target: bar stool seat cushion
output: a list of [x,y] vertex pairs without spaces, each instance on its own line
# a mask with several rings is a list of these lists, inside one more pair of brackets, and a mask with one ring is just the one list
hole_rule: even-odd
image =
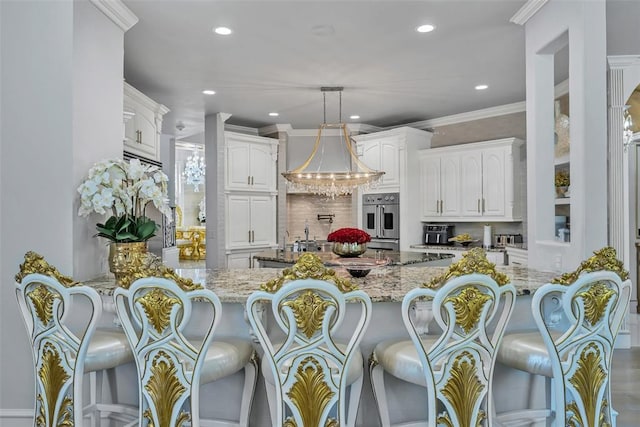
[[[426,387],[425,377],[419,356],[415,346],[411,340],[388,340],[380,343],[374,348],[374,357],[384,370],[395,377],[414,384]],[[420,338],[425,349],[429,349],[439,337],[437,336],[428,336]]]
[[226,338],[217,339],[209,347],[206,354],[200,377],[200,383],[203,384],[225,377],[243,369],[249,362],[253,353],[253,347],[249,341],[235,338]]
[[92,372],[112,368],[133,361],[133,353],[123,331],[119,330],[113,330],[97,329],[90,341],[85,359],[84,372]]
[[[533,331],[529,332],[523,332],[506,334],[503,338],[502,343],[498,350],[497,359],[498,362],[511,367],[534,374],[548,377],[552,377],[552,373],[551,360],[547,348],[539,331]],[[555,342],[561,336],[561,332],[550,332]]]
[[[352,384],[363,375],[363,357],[359,348],[356,348],[352,359],[348,367],[346,383],[348,385]],[[265,381],[271,384],[275,384],[270,366],[267,357],[262,357],[261,367]],[[336,345],[341,351],[345,351],[347,347],[347,344],[341,343],[336,343]],[[289,369],[291,365],[291,359],[284,364],[283,369]],[[282,342],[274,342],[274,348],[278,348],[282,346]],[[329,360],[329,365],[332,371],[335,370],[330,361]]]

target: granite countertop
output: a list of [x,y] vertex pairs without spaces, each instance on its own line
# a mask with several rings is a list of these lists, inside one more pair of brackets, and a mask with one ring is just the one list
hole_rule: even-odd
[[[419,286],[445,271],[448,267],[422,267],[400,266],[396,265],[373,269],[365,278],[352,278],[346,270],[341,268],[335,268],[338,275],[349,279],[370,296],[373,302],[401,302],[405,294],[412,289]],[[250,294],[259,289],[260,285],[281,275],[282,269],[268,268],[238,269],[233,270],[219,269],[177,269],[175,273],[186,278],[191,278],[194,282],[201,283],[216,293],[222,302],[229,303],[244,303]],[[544,272],[523,267],[509,266],[501,266],[496,269],[509,277],[516,288],[518,295],[528,295],[558,275],[558,273]],[[103,278],[85,282],[88,286],[93,286],[100,294],[108,296],[112,294],[116,286],[113,278]]]
[[[362,256],[362,258],[381,259],[387,258],[390,260],[389,265],[407,265],[439,260],[454,257],[450,254],[431,254],[401,251],[382,251],[368,250]],[[266,261],[290,264],[295,264],[300,256],[307,252],[294,252],[290,251],[284,252],[280,250],[265,250],[265,251],[255,254],[254,258],[260,261]],[[331,252],[312,252],[313,254],[319,256],[325,265],[335,266],[339,264],[340,257]]]
[[[465,251],[482,246],[474,245],[465,246],[457,245],[429,245],[419,244],[417,245],[410,245],[410,248],[415,249],[419,249],[430,250],[428,249],[437,250]],[[505,252],[505,247],[492,247],[484,250],[490,252]]]

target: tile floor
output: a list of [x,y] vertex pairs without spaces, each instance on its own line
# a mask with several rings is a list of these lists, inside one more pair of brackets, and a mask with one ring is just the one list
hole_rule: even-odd
[[619,413],[617,421],[618,427],[635,427],[640,426],[640,390],[637,388],[640,383],[640,315],[636,314],[631,314],[629,318],[629,327],[631,334],[631,349],[618,349],[614,351],[612,366],[612,396],[613,406]]
[[[628,322],[631,336],[631,349],[617,349],[614,353],[612,365],[612,396],[613,406],[619,413],[617,421],[618,427],[636,427],[640,426],[640,314],[631,314]],[[205,268],[204,261],[181,261],[180,268]]]

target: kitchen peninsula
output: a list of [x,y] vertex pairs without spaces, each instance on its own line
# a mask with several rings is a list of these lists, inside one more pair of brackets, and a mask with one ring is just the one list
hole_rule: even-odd
[[[348,279],[369,295],[374,303],[371,321],[360,345],[365,358],[369,356],[377,342],[392,337],[408,337],[401,315],[401,301],[406,293],[446,271],[446,267],[419,267],[409,263],[405,265],[389,265],[373,269],[365,278],[352,278],[347,271],[341,268],[335,268],[336,275]],[[182,277],[189,278],[215,292],[222,302],[222,314],[216,335],[241,337],[251,340],[252,334],[246,321],[244,304],[249,296],[267,282],[282,275],[283,270],[274,268],[255,268],[251,269],[179,269],[175,272]],[[530,294],[554,277],[556,273],[544,272],[520,267],[498,266],[497,270],[508,275],[517,290],[516,308],[509,324],[510,330],[521,330],[533,327]],[[203,418],[209,414],[218,416],[228,411],[237,410],[234,403],[219,396],[233,395],[228,388],[242,384],[242,373],[237,373],[227,381],[209,384],[201,390],[201,400],[210,403],[201,409]],[[417,386],[389,378],[388,392],[403,394],[403,415],[418,418],[423,407],[425,390]],[[358,417],[357,425],[371,427],[379,425],[376,407],[366,371]],[[271,426],[264,388],[259,383],[254,400],[250,423],[253,427],[267,427]],[[512,393],[509,388],[500,385],[513,383],[514,370],[498,369],[501,378],[496,387],[496,401],[525,407],[526,402],[518,400],[521,395]],[[102,294],[106,312],[112,312],[112,316],[105,316],[103,327],[113,327],[114,314],[111,296],[116,286],[113,279],[102,279],[85,282]],[[130,377],[133,366],[126,366],[117,373],[119,383],[134,386]],[[358,312],[347,310],[346,324],[357,321]],[[198,311],[195,317],[204,315],[204,305],[195,304],[194,310]],[[134,403],[137,395],[132,394],[128,399],[120,394],[122,401]],[[199,328],[195,323],[188,332],[192,333]],[[272,313],[266,312],[270,322],[274,321]],[[320,256],[334,256],[331,252]],[[287,256],[300,256],[288,252]],[[398,258],[398,262],[408,259]],[[498,409],[506,409],[498,405]]]

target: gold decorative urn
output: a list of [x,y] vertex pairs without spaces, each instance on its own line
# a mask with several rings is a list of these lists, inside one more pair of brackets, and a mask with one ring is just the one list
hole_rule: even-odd
[[120,286],[123,284],[122,281],[129,273],[142,265],[148,251],[146,240],[145,242],[113,243],[110,244],[109,257],[109,264],[110,270],[115,276],[116,284]]

